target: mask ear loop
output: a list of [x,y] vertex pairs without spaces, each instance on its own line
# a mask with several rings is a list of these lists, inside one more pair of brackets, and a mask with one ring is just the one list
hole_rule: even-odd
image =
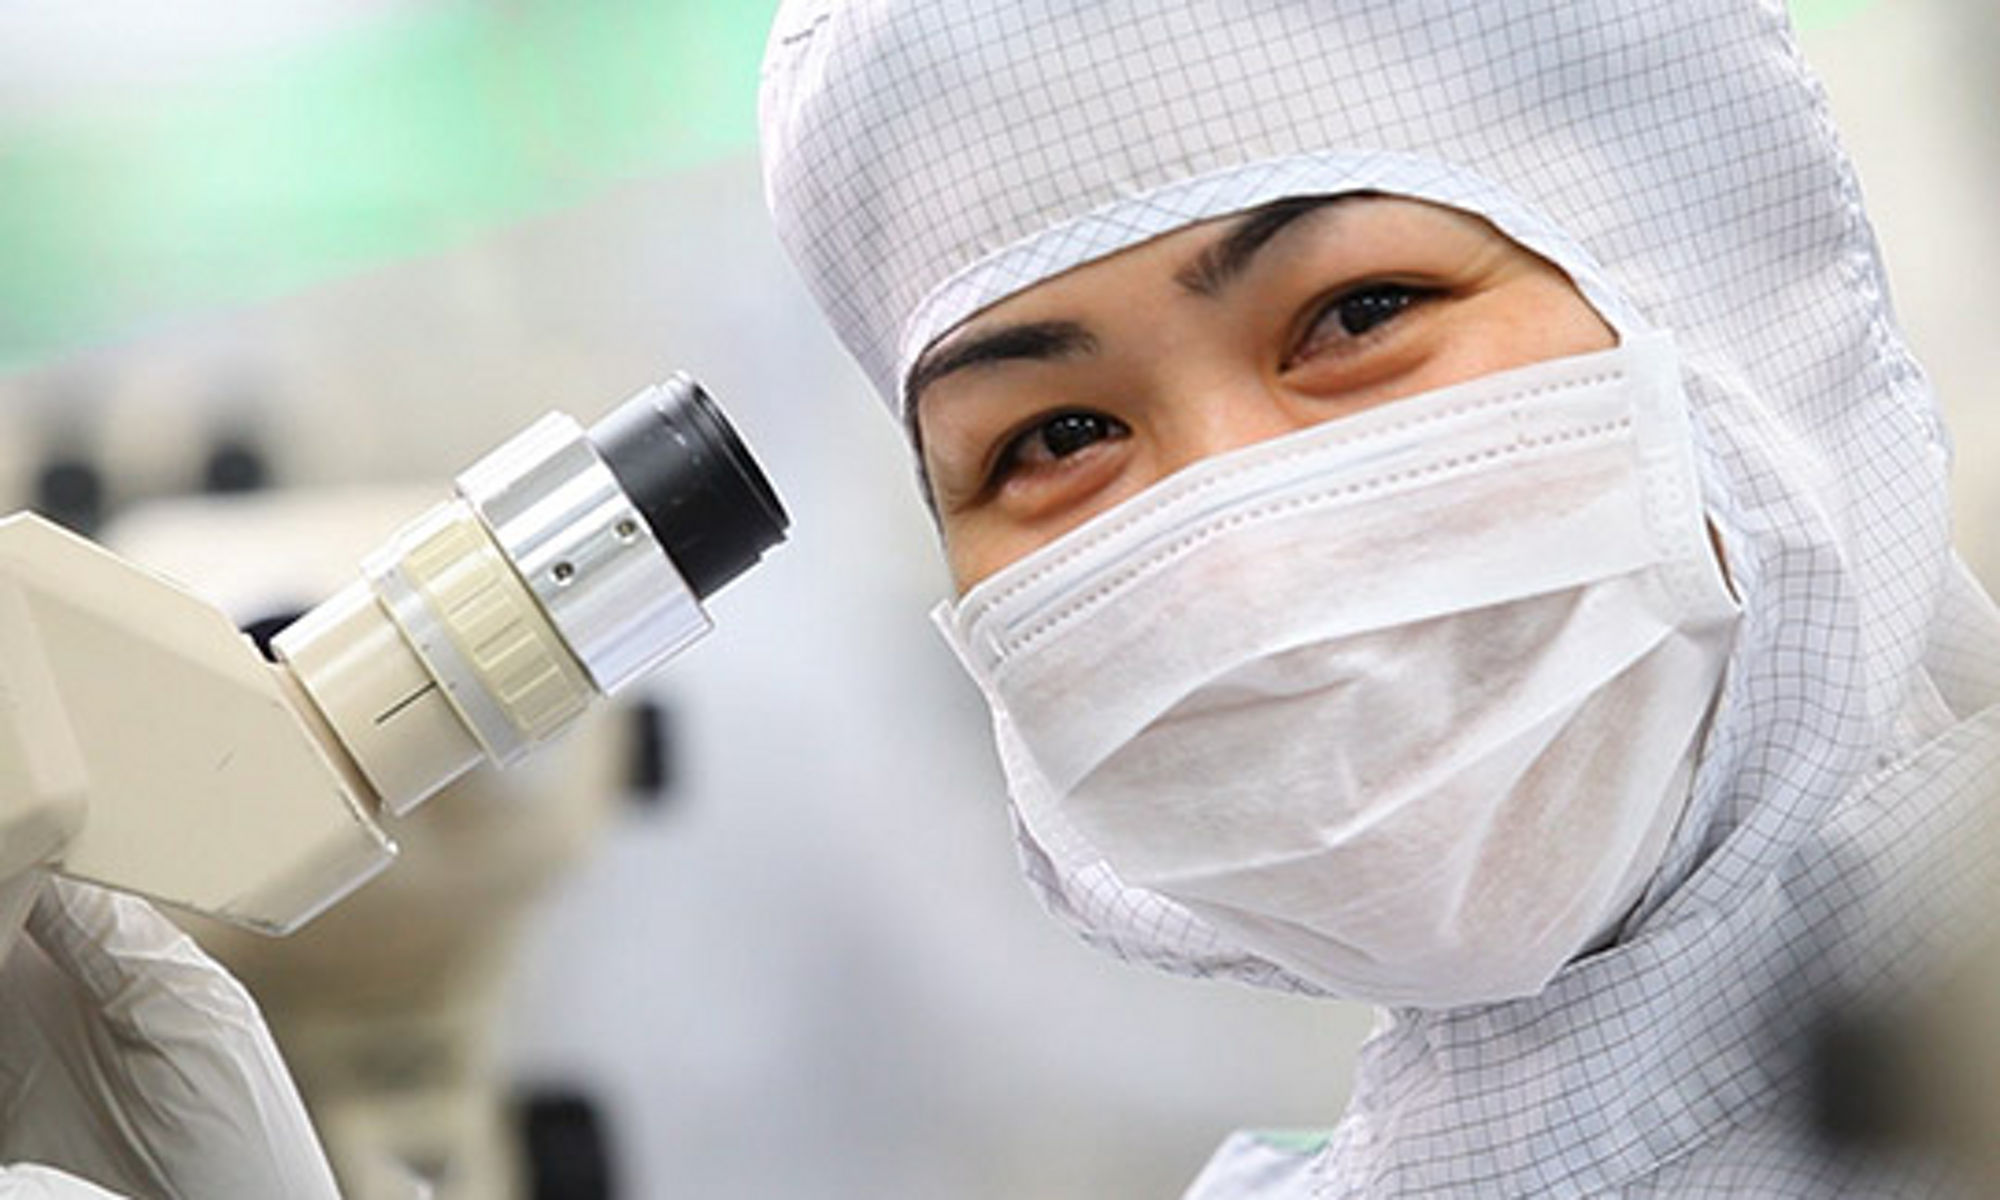
[[1703,619],[1740,617],[1743,608],[1724,567],[1718,535],[1703,494],[1694,428],[1680,358],[1671,334],[1651,333],[1634,338],[1629,345],[1632,373],[1645,400],[1636,410],[1638,444],[1642,459],[1647,526],[1660,541],[1661,560],[1678,565],[1668,578],[1682,602]]
[[[1492,223],[1501,233],[1560,270],[1625,347],[1651,341],[1674,342],[1670,332],[1656,328],[1583,250],[1566,239],[1548,234],[1539,215],[1524,207],[1514,213],[1473,213]],[[1718,585],[1741,614],[1744,601],[1731,568],[1728,547],[1734,540],[1726,520],[1720,520],[1707,498],[1712,492],[1705,467],[1709,455],[1699,422],[1695,422],[1678,351],[1663,366],[1653,352],[1646,352],[1647,369],[1669,369],[1681,377],[1667,381],[1681,397],[1681,418],[1687,425],[1687,443],[1693,448],[1702,522]]]
[[[1671,422],[1675,428],[1652,432],[1648,444],[1661,445],[1676,436],[1687,464],[1678,471],[1695,494],[1685,504],[1698,514],[1693,532],[1686,537],[1696,544],[1675,557],[1689,564],[1681,585],[1703,612],[1725,613],[1740,621],[1747,606],[1729,564],[1728,545],[1735,541],[1732,524],[1710,498],[1719,495],[1709,468],[1713,460],[1701,423],[1696,419],[1685,354],[1675,353],[1668,361],[1648,363],[1646,369],[1672,373],[1648,394],[1670,396],[1670,406],[1648,414],[1650,420]],[[1686,877],[1695,848],[1682,839],[1689,820],[1702,821],[1698,813],[1716,733],[1733,689],[1736,671],[1732,652],[1702,725],[1701,746],[1689,770],[1687,803],[1649,882],[1615,928],[1614,942],[1622,942],[1645,924]],[[1671,344],[1674,339],[1666,332],[1635,335]],[[1649,478],[1658,475],[1649,463]]]

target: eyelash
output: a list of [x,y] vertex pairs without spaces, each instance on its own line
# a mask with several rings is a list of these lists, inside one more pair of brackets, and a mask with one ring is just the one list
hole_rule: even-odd
[[[1393,282],[1370,282],[1350,288],[1333,296],[1315,312],[1283,365],[1289,369],[1324,352],[1322,348],[1329,338],[1316,336],[1331,318],[1341,324],[1340,340],[1358,342],[1418,306],[1441,295],[1440,289]],[[1375,311],[1359,311],[1358,305],[1370,305]],[[1354,328],[1349,319],[1362,326]]]
[[[1288,370],[1323,352],[1317,348],[1327,339],[1313,336],[1332,318],[1341,321],[1343,340],[1358,341],[1440,294],[1441,289],[1391,282],[1370,282],[1341,291],[1318,308],[1283,367]],[[1053,461],[1058,463],[1102,441],[1113,440],[1129,432],[1123,422],[1097,411],[1074,409],[1042,415],[1004,439],[986,476],[988,489],[998,487],[1023,468],[1022,459],[1034,439],[1058,430],[1066,422],[1096,422],[1098,435],[1064,452],[1050,451]],[[1349,306],[1369,305],[1376,311],[1358,312]],[[1349,318],[1364,326],[1358,330],[1350,327]]]
[[1004,440],[988,474],[989,486],[997,486],[1023,468],[1022,457],[1034,438],[1047,435],[1067,422],[1089,421],[1099,424],[1101,435],[1062,453],[1051,451],[1054,461],[1059,462],[1085,450],[1101,441],[1114,439],[1128,432],[1124,423],[1103,413],[1072,408],[1040,416]]

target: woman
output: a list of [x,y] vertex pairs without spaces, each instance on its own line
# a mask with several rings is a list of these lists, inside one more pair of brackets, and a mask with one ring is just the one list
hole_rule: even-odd
[[1970,830],[2000,698],[1993,608],[1948,550],[1942,436],[1927,387],[1894,326],[1856,185],[1774,0],[1261,3],[793,0],[773,30],[764,97],[768,193],[780,232],[842,337],[910,431],[960,594],[939,620],[989,702],[1028,874],[1051,910],[1118,955],[1169,969],[1384,1004],[1346,1119],[1324,1143],[1229,1142],[1192,1196],[1873,1194],[1922,1187],[1819,1155],[1806,1121],[1798,1050],[1818,1013],[1907,977],[1931,915],[1966,885],[1922,851]]

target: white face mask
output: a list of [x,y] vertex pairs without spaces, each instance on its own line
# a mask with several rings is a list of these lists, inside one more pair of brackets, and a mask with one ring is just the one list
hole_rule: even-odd
[[1253,955],[1334,994],[1390,1004],[1442,1007],[1534,994],[1568,961],[1610,934],[1655,871],[1687,796],[1705,725],[1716,700],[1737,611],[1707,538],[1675,353],[1666,337],[1649,337],[1606,353],[1550,362],[1407,399],[1195,464],[983,581],[937,619],[988,698],[1022,832],[1066,879],[1111,871],[1133,895],[1163,897]]

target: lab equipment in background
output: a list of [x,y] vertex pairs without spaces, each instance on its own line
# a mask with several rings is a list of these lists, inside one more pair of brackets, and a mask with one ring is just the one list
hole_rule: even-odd
[[[1981,817],[1948,843],[1909,850],[1949,889],[1950,903],[1926,914],[1916,952],[1915,982],[1892,992],[1853,995],[1823,1014],[1809,1046],[1809,1073],[1819,1131],[1833,1153],[1856,1163],[1927,1161],[1945,1186],[1942,1195],[2000,1196],[2000,995],[2000,824],[1989,806],[2000,784],[1990,767],[1980,777],[1986,782],[1989,805]],[[1873,926],[1877,914],[1861,911],[1848,919]]]
[[[538,901],[589,854],[630,789],[633,756],[659,719],[650,703],[619,700],[581,718],[572,732],[513,771],[471,773],[396,824],[400,867],[288,938],[271,939],[215,921],[183,916],[181,923],[255,995],[303,1095],[343,1191],[352,1200],[400,1200],[420,1178],[437,1200],[504,1200],[515,1197],[598,1200],[610,1187],[552,1192],[528,1181],[546,1173],[514,1118],[515,1084],[496,1060],[500,1008],[519,956],[523,926]],[[127,511],[105,528],[104,544],[132,562],[185,582],[194,593],[258,637],[282,630],[305,603],[341,585],[355,560],[429,498],[404,488],[270,491],[153,502]],[[609,1172],[611,1146],[595,1146]]]
[[2000,1101],[1992,1084],[2000,1066],[2000,1021],[1994,1018],[2000,995],[2000,943],[1992,943],[1930,991],[1893,1005],[1859,1005],[1829,1016],[1813,1041],[1811,1075],[1817,1121],[1831,1153],[1853,1161],[1927,1159],[1967,1197],[2000,1196]]
[[54,447],[38,468],[34,482],[35,508],[63,526],[86,536],[94,532],[103,522],[105,499],[101,476],[93,464],[75,446],[60,445]]
[[709,629],[701,601],[782,540],[788,520],[771,487],[719,411],[693,381],[679,376],[628,401],[588,430],[560,413],[547,416],[460,475],[455,496],[414,520],[364,562],[364,575],[274,639],[278,663],[268,663],[224,615],[184,591],[30,514],[0,520],[0,783],[0,880],[40,866],[274,933],[292,930],[384,868],[395,851],[377,816],[399,817],[483,759],[509,765],[563,733],[601,696],[617,693]]

